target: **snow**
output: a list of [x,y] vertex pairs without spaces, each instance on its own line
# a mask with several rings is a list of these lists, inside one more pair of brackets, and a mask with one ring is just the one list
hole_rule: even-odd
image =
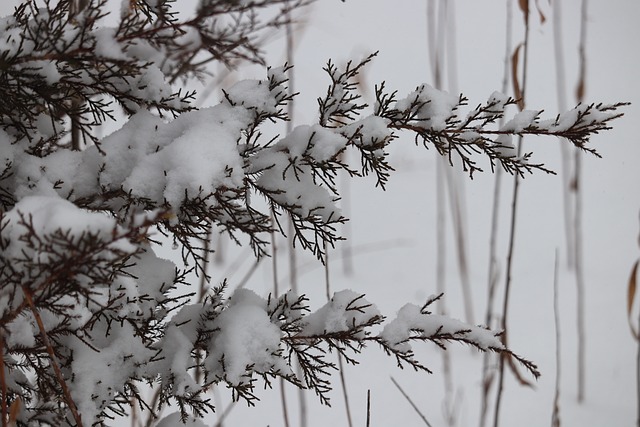
[[[293,206],[301,216],[318,215],[325,223],[340,216],[335,194],[318,186],[311,171],[300,159],[324,162],[336,155],[347,144],[343,136],[317,125],[300,127],[248,161],[239,155],[238,145],[257,110],[278,111],[277,100],[265,81],[247,80],[229,89],[229,96],[243,108],[224,104],[168,121],[141,110],[128,124],[105,140],[103,154],[93,147],[81,153],[61,150],[42,158],[24,154],[22,145],[11,145],[12,138],[0,131],[0,173],[14,163],[13,175],[2,182],[19,200],[2,218],[2,237],[11,241],[1,256],[41,257],[28,251],[20,240],[26,229],[17,225],[21,213],[31,216],[39,233],[47,235],[62,227],[77,238],[89,230],[108,240],[120,225],[104,213],[82,210],[63,199],[77,200],[100,189],[121,190],[157,205],[168,205],[176,215],[186,198],[223,187],[241,189],[244,171],[259,173],[258,184],[275,191],[272,198]],[[589,253],[591,309],[597,308],[598,321],[591,322],[590,338],[615,340],[616,353],[604,352],[593,343],[590,380],[597,385],[585,407],[568,406],[571,412],[585,414],[583,425],[603,416],[605,423],[623,424],[633,417],[627,401],[630,381],[623,360],[629,360],[632,345],[619,336],[626,325],[618,307],[619,294],[597,283],[623,283],[620,273],[634,251],[623,244],[637,225],[633,207],[635,201],[625,192],[609,192],[638,180],[629,164],[635,149],[618,136],[607,163],[600,166],[609,172],[590,177],[589,239],[597,243]],[[391,247],[358,261],[354,276],[342,275],[332,268],[336,287],[365,288],[385,309],[401,299],[412,299],[435,285],[425,278],[435,255],[431,247],[432,233],[424,233],[424,224],[432,222],[426,184],[433,177],[425,173],[433,166],[431,156],[417,169],[393,178],[385,198],[370,195],[361,185],[352,193],[363,202],[353,215],[360,225],[352,241],[366,243],[387,237],[405,236],[416,244],[408,251]],[[166,330],[161,348],[167,359],[153,366],[135,366],[150,354],[126,323],[117,325],[107,338],[103,323],[91,331],[100,351],[95,352],[73,337],[69,337],[78,374],[71,387],[84,417],[92,421],[126,374],[173,375],[172,385],[178,393],[185,393],[197,386],[193,380],[191,351],[204,306],[186,305]],[[549,327],[544,261],[562,233],[554,221],[560,216],[553,207],[555,186],[542,186],[540,178],[531,178],[535,202],[525,205],[528,218],[522,232],[527,252],[513,274],[519,278],[511,339],[516,350],[545,364],[545,372],[553,372],[548,341]],[[217,319],[206,326],[221,327],[206,363],[232,384],[244,384],[246,367],[253,364],[263,371],[286,368],[278,354],[281,331],[267,313],[267,301],[251,290],[236,291]],[[157,309],[154,303],[175,278],[174,263],[161,259],[148,248],[135,255],[139,264],[127,270],[133,276],[115,277],[113,284],[124,300],[114,308],[120,316],[151,316]],[[382,337],[397,349],[406,350],[408,337],[468,330],[464,335],[482,348],[502,348],[493,332],[441,316],[422,313],[419,306],[407,303],[383,330]],[[346,309],[361,293],[341,290],[328,303],[304,319],[304,333],[339,332],[380,313],[374,305],[360,311]],[[424,85],[396,105],[406,110],[415,99],[427,102],[419,111],[418,120],[435,130],[443,130],[457,98]],[[130,83],[135,94],[156,101],[172,92],[162,76],[161,64],[170,62],[154,47],[133,43],[127,52],[156,62],[142,79]],[[548,408],[549,384],[541,383],[537,392],[509,391],[507,411],[522,417],[523,404],[536,406],[522,423],[538,424],[539,407]],[[368,365],[383,373],[374,359],[364,359],[364,371],[348,371],[352,396],[362,397],[363,388],[371,388],[390,406],[404,404],[376,381]],[[568,129],[587,108],[585,104],[550,121],[538,122],[535,110],[518,114],[504,129],[521,132],[531,125],[560,131]],[[485,240],[488,185],[474,183],[471,241]],[[343,135],[360,128],[363,144],[392,137],[384,119],[370,116],[343,129]],[[9,346],[32,345],[37,332],[30,315],[21,315],[7,325]],[[88,306],[61,301],[74,307],[73,327],[83,325],[109,296],[106,288],[95,288]],[[123,52],[114,43],[112,31],[96,32],[100,52],[113,58]],[[472,267],[474,283],[484,283],[484,249],[473,248]],[[516,151],[510,136],[502,135],[495,139],[495,151],[507,157]],[[405,379],[420,384],[411,390],[418,395],[426,388],[441,387],[435,380],[415,375]],[[8,28],[0,42],[0,48],[15,54],[17,34]],[[51,135],[55,126],[44,113],[35,122],[40,135]],[[397,159],[412,166],[423,160],[413,152],[397,151]],[[41,63],[44,80],[54,84],[59,78],[56,68]],[[316,416],[323,409],[312,408],[312,422],[326,424],[343,415]],[[464,378],[473,362],[469,357],[453,360]],[[279,417],[260,407],[252,415],[264,423]],[[614,113],[592,110],[585,115],[584,120],[604,120]],[[318,295],[318,275],[309,275],[302,285]],[[122,238],[110,247],[126,252],[138,249]],[[181,426],[175,413],[160,421],[160,427]],[[60,320],[47,309],[42,314],[48,329]],[[436,418],[440,401],[430,397],[424,404]],[[459,387],[469,396],[477,393],[479,381]],[[193,31],[177,41],[194,46],[199,42]],[[386,411],[408,425],[412,416],[401,411]],[[10,304],[8,295],[0,291],[0,304],[4,313]],[[264,277],[259,275],[251,284],[257,289],[266,289]],[[472,397],[460,404],[463,416],[475,402]],[[7,384],[14,388],[21,371],[7,376]],[[503,105],[505,96],[495,92],[488,100]],[[91,279],[80,272],[75,279],[89,287]],[[281,68],[269,72],[278,81],[285,79]],[[475,302],[480,305],[482,288],[474,286]],[[602,206],[607,206],[605,221],[596,222]],[[472,72],[480,74],[482,66],[475,57]],[[456,308],[456,289],[447,300]],[[190,419],[187,425],[202,427],[203,422]],[[482,91],[496,85],[483,80]],[[571,351],[573,337],[569,334],[565,342]],[[102,165],[106,165],[97,180],[94,172]],[[4,18],[0,26],[10,26],[12,18]],[[466,132],[463,137],[469,140],[477,135]],[[615,89],[605,94],[617,98]],[[379,413],[379,424],[388,425]],[[624,171],[632,179],[620,179]],[[611,223],[611,211],[619,215]],[[5,360],[15,363],[9,353]]]
[[500,130],[507,132],[521,133],[528,128],[538,126],[538,119],[542,111],[536,110],[525,110],[518,113],[503,126]]
[[[345,332],[357,325],[362,325],[367,323],[371,319],[381,315],[380,311],[373,305],[363,298],[362,295],[350,290],[343,290],[335,293],[329,302],[314,312],[308,315],[304,319],[305,325],[302,330],[301,334],[309,336],[321,335],[327,333]],[[355,335],[359,338],[364,338],[364,330]]]
[[[237,143],[241,136],[241,131],[249,121],[244,109],[220,105],[212,108],[186,113],[169,123],[145,111],[139,112],[122,128],[104,139],[101,148],[106,154],[100,154],[96,148],[90,148],[85,152],[90,161],[104,163],[104,169],[99,178],[101,185],[112,190],[117,190],[121,187],[132,196],[151,200],[160,206],[166,204],[177,214],[185,198],[214,193],[219,187],[240,188],[243,184],[243,162],[238,152]],[[210,199],[206,202],[214,205],[216,199]]]
[[191,26],[187,26],[182,29],[186,32],[181,35],[176,39],[176,43],[180,45],[187,51],[194,51],[200,49],[202,45],[202,40],[199,32],[197,28]]
[[230,299],[228,307],[216,318],[214,325],[218,330],[213,334],[209,347],[209,353],[205,360],[205,366],[212,376],[221,378],[233,385],[247,384],[248,379],[246,374],[249,367],[256,372],[280,371],[284,374],[291,373],[291,369],[279,355],[281,334],[279,327],[272,322],[266,310],[267,302],[251,290],[237,289]]
[[317,186],[313,179],[312,172],[309,167],[301,166],[295,169],[289,167],[289,158],[285,155],[280,155],[273,166],[263,172],[257,181],[257,185],[266,192],[280,205],[289,206],[293,212],[303,218],[317,216],[325,223],[338,220],[341,216],[340,210],[336,205],[337,197],[332,195],[323,187]]
[[125,322],[119,325],[112,325],[111,337],[107,346],[95,350],[89,347],[83,342],[74,337],[70,337],[68,343],[73,354],[72,369],[74,375],[69,383],[70,391],[84,424],[91,425],[99,420],[98,414],[110,403],[117,393],[124,391],[124,385],[127,378],[138,377],[141,371],[140,367],[155,354],[144,346],[129,323]]
[[115,36],[117,32],[115,28],[104,27],[92,31],[96,41],[95,50],[96,56],[112,60],[130,60],[123,51],[118,41]]
[[156,427],[208,427],[200,420],[190,417],[187,418],[186,422],[183,423],[181,419],[181,415],[179,412],[175,412],[166,416],[160,420]]
[[371,115],[359,120],[358,120],[350,124],[345,127],[347,133],[352,133],[358,130],[362,135],[361,141],[363,146],[366,147],[378,142],[379,141],[386,141],[391,138],[392,132],[388,126],[390,120],[375,115]]
[[20,315],[12,322],[8,324],[7,328],[9,333],[6,336],[6,345],[10,347],[16,346],[31,347],[35,345],[35,336],[39,333],[34,326],[32,316],[28,315]]
[[517,157],[517,151],[516,147],[513,143],[513,139],[512,135],[503,134],[498,136],[495,140],[495,144],[494,148],[498,155],[505,158],[513,157]]
[[24,198],[2,217],[1,229],[3,238],[7,239],[8,243],[0,252],[5,259],[28,259],[42,255],[29,248],[23,237],[28,231],[26,224],[42,238],[49,236],[59,230],[67,230],[72,238],[78,238],[86,233],[91,233],[95,238],[109,241],[113,240],[113,234],[118,228],[115,220],[101,213],[91,212],[79,208],[72,203],[57,197],[35,196],[30,196]]
[[487,329],[476,327],[450,317],[423,312],[419,306],[408,302],[398,312],[397,317],[385,325],[380,337],[397,350],[405,353],[411,350],[410,338],[416,336],[427,338],[439,335],[447,335],[463,337],[467,340],[475,344],[480,348],[485,350],[492,349],[501,349],[505,347],[495,333]]
[[231,100],[234,106],[239,105],[249,109],[253,109],[257,111],[269,113],[276,113],[282,108],[277,105],[277,100],[273,97],[267,81],[259,80],[243,80],[236,83],[226,91],[227,98]]
[[193,340],[188,338],[174,323],[167,328],[161,346],[163,355],[166,359],[158,363],[153,368],[158,372],[160,372],[163,378],[163,385],[165,386],[170,382],[174,393],[179,396],[198,390],[199,386],[191,375],[190,370],[193,365],[193,360],[191,356],[191,350],[193,347]]
[[422,84],[403,99],[396,101],[395,108],[401,112],[410,111],[416,114],[415,119],[418,124],[436,131],[444,131],[447,127],[447,120],[452,116],[453,112],[459,101],[458,97],[441,90],[436,89],[427,84]]

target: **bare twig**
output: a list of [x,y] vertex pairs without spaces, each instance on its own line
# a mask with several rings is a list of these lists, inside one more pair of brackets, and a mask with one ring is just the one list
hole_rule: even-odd
[[[511,286],[516,227],[519,188],[521,177],[515,173],[511,209],[510,230],[506,266],[506,278],[504,291],[501,328],[503,331],[502,339],[506,346],[508,331],[508,311]],[[521,101],[518,106],[524,110],[525,100],[528,60],[529,36],[529,2],[525,1],[520,3],[523,10],[525,22],[525,37],[523,45],[523,61],[522,84],[520,88]],[[498,381],[498,387],[495,404],[494,427],[498,427],[499,425],[501,403],[503,394],[504,386],[505,362],[508,355],[503,353],[500,357]],[[522,152],[523,136],[520,135],[518,141],[517,155],[520,156]],[[514,85],[516,87],[517,75],[513,75]],[[514,74],[517,70],[518,69],[514,69]]]
[[[586,338],[585,327],[585,286],[584,269],[582,257],[583,246],[582,237],[582,191],[580,182],[581,178],[582,154],[578,149],[574,153],[575,175],[573,179],[573,188],[575,192],[574,221],[575,255],[576,277],[577,307],[577,324],[578,346],[577,352],[578,402],[583,402],[585,397],[586,363],[586,347],[585,342]],[[581,24],[579,49],[580,67],[580,72],[578,88],[576,92],[578,102],[583,101],[585,83],[586,67],[586,52],[587,4],[587,0],[583,0],[581,10]]]
[[554,318],[555,327],[556,349],[556,367],[555,390],[552,417],[552,427],[560,427],[560,397],[561,363],[561,342],[559,309],[558,296],[558,251],[556,250],[554,269],[553,296]]
[[409,403],[423,421],[428,427],[432,427],[432,426],[429,422],[425,416],[419,409],[410,397],[393,377],[390,377],[393,383],[398,389],[403,396]]
[[71,412],[77,427],[81,427],[83,426],[81,418],[66,382],[61,371],[54,351],[49,339],[41,317],[37,309],[34,304],[31,291],[27,286],[23,286],[24,297],[35,319],[39,329],[42,341],[45,346],[50,359],[51,364],[59,384],[62,390],[64,398]]
[[0,328],[0,384],[2,395],[1,409],[2,411],[1,417],[2,427],[6,427],[7,419],[7,388],[5,375],[4,354],[4,333]]
[[[272,210],[271,214],[272,222],[274,225],[270,233],[271,237],[272,259],[272,266],[273,288],[274,295],[277,299],[279,295],[278,282],[278,269],[277,265],[278,259],[278,250],[275,233],[275,215]],[[280,397],[282,409],[284,427],[289,427],[288,407],[287,403],[285,386],[286,382],[283,378],[280,378]]]
[[[347,387],[346,377],[344,368],[343,357],[339,352],[338,354],[338,369],[341,383],[346,414],[349,427],[353,427],[350,405]],[[331,299],[329,260],[329,252],[327,242],[324,242],[325,262],[324,266],[325,274],[325,286],[327,301]]]
[[[448,165],[445,157],[437,158],[436,177],[436,285],[438,294],[444,293],[446,289],[446,247],[447,243],[446,228],[446,188],[449,186],[452,209],[455,213],[456,201],[453,200],[454,184],[447,174]],[[442,89],[442,81],[444,62],[443,58],[446,40],[447,14],[447,1],[438,1],[438,7],[435,6],[436,1],[432,0],[427,10],[427,20],[429,29],[428,38],[429,54],[435,88]],[[453,392],[453,383],[450,356],[448,352],[442,352],[443,372],[445,395],[443,404],[448,414],[452,406],[451,396]],[[446,308],[442,299],[438,303],[438,313],[446,315]],[[459,225],[456,221],[454,228]],[[460,239],[455,242],[460,244]],[[465,295],[465,303],[468,297]]]
[[[498,167],[495,174],[490,238],[489,247],[489,258],[487,288],[487,301],[485,311],[485,326],[492,327],[494,320],[494,305],[495,295],[499,279],[499,268],[497,252],[497,244],[498,236],[501,187],[503,171]],[[486,423],[491,388],[495,379],[495,374],[490,366],[491,361],[495,358],[492,354],[486,352],[483,356],[483,373],[482,386],[481,409],[479,426],[484,427]],[[510,57],[512,50],[512,32],[513,22],[512,9],[513,1],[507,1],[506,6],[506,23],[504,68],[502,86],[502,92],[507,93],[509,83],[510,69]],[[500,121],[500,128],[504,123],[504,116]]]
[[[575,266],[575,243],[573,217],[574,217],[573,206],[571,202],[571,177],[572,173],[571,169],[572,165],[571,151],[569,146],[565,144],[559,144],[562,161],[562,183],[564,214],[567,260],[569,267]],[[562,36],[562,2],[552,2],[553,6],[553,31],[556,75],[556,89],[559,111],[565,111],[567,106],[566,95],[566,79],[564,63],[565,56],[564,52]]]
[[371,396],[370,389],[368,389],[367,392],[367,408],[366,427],[370,427],[371,416]]

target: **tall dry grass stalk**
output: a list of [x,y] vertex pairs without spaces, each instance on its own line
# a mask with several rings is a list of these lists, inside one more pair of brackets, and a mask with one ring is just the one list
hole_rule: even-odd
[[[516,98],[520,98],[519,109],[524,111],[527,79],[530,24],[529,0],[520,0],[519,4],[524,17],[524,41],[517,46],[512,57],[512,81]],[[501,321],[502,337],[504,345],[507,346],[508,332],[508,313],[511,287],[513,263],[515,247],[519,192],[521,178],[515,174],[511,204],[509,237],[506,264],[506,272]],[[504,388],[505,367],[507,362],[507,356],[501,356],[499,359],[498,386],[495,403],[494,427],[499,427],[500,412]],[[518,78],[519,49],[522,49],[522,78]],[[523,147],[523,139],[520,135],[517,146],[517,156],[521,155]]]
[[[296,294],[298,294],[298,274],[296,249],[294,245],[294,238],[295,234],[292,219],[289,219],[287,228],[288,244],[289,284],[290,289]],[[286,61],[289,64],[295,64],[294,57],[295,45],[293,24],[291,15],[289,15],[285,21]],[[299,417],[299,427],[306,427],[308,423],[308,416],[306,396],[303,389],[298,389]],[[295,116],[295,97],[293,100],[287,104],[287,114],[289,119],[286,123],[286,134],[292,133]],[[295,92],[295,68],[293,67],[288,69],[287,73],[288,83],[288,90],[291,97]],[[298,367],[298,375],[301,371]]]
[[[494,308],[496,291],[498,287],[500,272],[497,249],[499,226],[499,217],[503,171],[498,167],[495,174],[494,183],[489,250],[487,290],[487,297],[484,322],[485,326],[490,327],[494,326],[495,317]],[[483,356],[481,404],[479,426],[485,427],[487,419],[491,391],[495,378],[495,372],[492,366],[496,356],[486,353]],[[513,1],[506,2],[505,49],[503,78],[501,91],[506,94],[508,90],[510,79],[512,44],[513,22]],[[504,125],[504,119],[500,119],[500,126]]]
[[[446,292],[446,262],[447,256],[446,251],[447,247],[446,242],[446,201],[445,186],[447,185],[445,168],[449,167],[444,158],[439,156],[436,160],[436,269],[436,285],[438,295]],[[429,0],[427,11],[427,21],[428,51],[434,86],[438,89],[442,89],[442,77],[444,64],[443,53],[445,45],[446,27],[446,1]],[[443,405],[447,425],[451,426],[451,419],[449,415],[452,411],[453,379],[450,356],[447,352],[442,352],[443,374],[445,395]],[[440,300],[437,307],[438,313],[446,316],[447,310],[444,301]]]
[[561,336],[558,294],[558,278],[559,272],[558,251],[556,250],[554,266],[553,293],[553,305],[555,330],[556,360],[556,369],[554,395],[554,401],[552,415],[551,427],[560,427],[560,395],[561,373]]
[[391,381],[416,412],[427,427],[432,427],[432,426],[424,414],[420,410],[419,408],[411,398],[395,379],[391,376]]
[[[349,427],[353,427],[352,417],[348,391],[346,377],[343,360],[343,356],[339,353],[337,354],[338,360],[338,367],[342,391],[348,425]],[[325,289],[327,301],[331,299],[330,270],[330,249],[326,241],[324,242],[325,264],[324,262],[325,282]]]
[[[585,281],[583,259],[583,242],[582,223],[583,213],[582,202],[583,198],[581,181],[582,155],[581,151],[574,148],[575,175],[573,179],[573,189],[575,193],[574,219],[575,255],[577,306],[577,327],[578,345],[577,356],[578,402],[584,402],[586,389],[586,355],[585,300]],[[576,92],[576,102],[583,102],[586,84],[586,45],[588,0],[582,0],[581,9],[581,19],[579,53],[579,77]]]
[[[567,259],[567,263],[570,268],[575,268],[575,254],[576,248],[573,204],[572,189],[571,182],[573,178],[573,160],[572,147],[565,144],[559,144],[562,162],[562,184],[566,247]],[[567,107],[566,84],[566,75],[564,59],[565,55],[562,30],[562,2],[558,1],[554,1],[552,11],[553,15],[552,24],[553,31],[557,102],[559,111],[566,111]]]

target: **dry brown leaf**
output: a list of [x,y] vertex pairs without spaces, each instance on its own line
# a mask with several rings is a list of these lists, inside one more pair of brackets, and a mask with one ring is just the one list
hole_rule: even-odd
[[584,79],[584,75],[582,74],[576,88],[576,99],[580,102],[584,99],[585,83]]
[[513,54],[511,59],[512,71],[512,78],[514,94],[518,104],[518,106],[521,111],[524,110],[524,102],[522,92],[519,81],[518,77],[518,73],[519,53],[524,43],[520,43],[516,48]]
[[12,427],[17,426],[17,419],[20,413],[21,408],[22,404],[21,399],[19,396],[16,400],[14,400],[9,409],[9,418],[8,422],[7,427]]
[[640,260],[637,260],[634,264],[631,273],[628,284],[627,301],[627,310],[629,325],[632,333],[635,339],[639,341],[640,337],[637,330],[635,329],[634,324],[632,317],[632,310],[636,292],[637,284],[637,271],[639,266]]
[[543,24],[546,22],[546,16],[544,15],[540,6],[540,4],[539,0],[536,0],[536,6],[540,19],[540,23]]
[[529,1],[527,0],[519,0],[519,5],[524,15],[525,23],[528,21],[529,7]]

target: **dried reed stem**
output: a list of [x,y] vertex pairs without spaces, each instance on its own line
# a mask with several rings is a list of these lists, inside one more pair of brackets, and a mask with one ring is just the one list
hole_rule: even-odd
[[[577,315],[577,324],[578,346],[577,356],[578,384],[578,402],[583,402],[585,397],[586,365],[586,352],[585,311],[585,283],[583,259],[582,216],[583,217],[581,179],[582,157],[580,150],[576,149],[574,161],[575,165],[575,176],[573,180],[575,193],[574,222],[575,229],[574,233],[576,257],[575,261],[576,271]],[[583,100],[586,77],[586,33],[588,16],[587,15],[587,0],[583,0],[581,10],[581,22],[579,52],[580,64],[580,71],[577,95],[577,101],[580,102]]]
[[[504,331],[502,336],[503,342],[506,347],[508,332],[508,311],[510,295],[516,231],[519,189],[521,177],[515,173],[511,207],[510,231],[506,264],[506,275],[502,313],[501,329]],[[528,0],[520,4],[527,9],[524,10],[525,24],[525,36],[523,46],[523,67],[520,91],[522,100],[520,104],[524,109],[527,78],[529,37],[529,19]],[[510,357],[506,354],[501,354],[499,366],[498,387],[495,404],[494,427],[498,427],[499,423],[501,403],[504,389],[505,357]],[[521,156],[523,143],[523,138],[521,135],[518,140],[517,156]]]
[[[489,258],[487,288],[487,299],[485,311],[485,326],[492,327],[494,316],[494,303],[499,277],[499,271],[497,249],[497,243],[498,239],[501,186],[503,172],[501,168],[497,168],[495,174],[490,238],[489,247]],[[495,360],[495,356],[487,352],[483,356],[483,371],[481,405],[480,419],[479,426],[484,427],[486,423],[489,405],[490,392],[495,378],[494,372],[490,367],[491,360]],[[513,30],[512,9],[513,2],[509,0],[506,4],[506,20],[504,70],[503,72],[502,93],[506,93],[508,89],[511,64],[510,57],[512,50],[512,34]],[[500,121],[500,127],[504,124],[504,117]]]
[[393,377],[390,377],[393,383],[398,389],[403,396],[409,403],[416,412],[421,418],[425,424],[429,427],[433,427],[432,426],[429,422],[425,416],[419,409],[410,397]]
[[7,388],[5,375],[4,354],[4,334],[2,330],[0,330],[0,384],[2,396],[1,409],[1,413],[2,427],[6,427],[7,423]]
[[554,322],[555,326],[556,362],[556,370],[555,387],[554,400],[551,425],[554,427],[560,427],[560,397],[561,363],[561,345],[560,322],[558,298],[558,273],[559,267],[558,256],[558,252],[556,249],[554,269],[553,296]]
[[[575,265],[575,238],[574,234],[575,230],[573,220],[574,216],[571,193],[572,168],[571,147],[566,144],[559,144],[562,162],[562,185],[567,259],[568,266],[572,269]],[[562,2],[553,2],[553,32],[556,76],[556,88],[558,107],[559,111],[567,111],[566,88],[566,77],[564,60],[565,56],[562,35]]]
[[76,427],[81,427],[83,426],[80,415],[78,411],[69,389],[60,369],[55,353],[48,338],[48,336],[41,317],[34,304],[31,291],[28,287],[23,286],[23,292],[28,305],[36,321],[40,332],[41,338],[49,356],[52,367],[59,384],[62,390],[65,401],[69,408],[76,423]]

